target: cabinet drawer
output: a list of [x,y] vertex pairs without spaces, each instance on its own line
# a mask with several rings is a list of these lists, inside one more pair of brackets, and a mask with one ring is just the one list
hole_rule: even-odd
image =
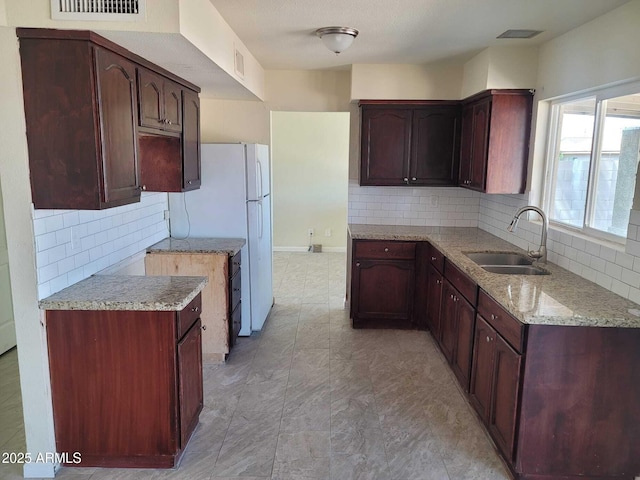
[[509,313],[485,292],[481,289],[478,300],[478,312],[518,353],[523,353],[524,331],[524,325]]
[[232,257],[230,258],[229,263],[229,278],[233,277],[240,268],[241,266],[241,253],[240,251]]
[[233,277],[230,282],[230,304],[229,308],[231,312],[236,308],[241,299],[241,273],[239,270]]
[[388,241],[357,241],[355,244],[355,258],[380,259],[406,259],[410,260],[415,259],[416,242]]
[[472,305],[476,305],[477,295],[477,287],[476,283],[457,267],[446,259],[445,262],[445,271],[444,275],[450,282]]
[[184,334],[186,333],[196,320],[200,317],[202,308],[202,301],[201,294],[198,294],[183,310],[177,313],[177,339],[181,339]]
[[444,255],[439,251],[432,245],[430,245],[429,250],[429,256],[428,260],[429,264],[433,265],[440,273],[444,273]]
[[231,333],[233,337],[233,343],[235,343],[235,338],[237,338],[241,328],[241,314],[242,308],[240,302],[234,310],[231,315]]

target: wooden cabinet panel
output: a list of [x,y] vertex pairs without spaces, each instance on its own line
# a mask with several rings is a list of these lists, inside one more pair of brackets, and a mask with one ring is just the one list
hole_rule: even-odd
[[471,370],[471,366],[475,321],[475,307],[462,297],[458,295],[457,306],[457,325],[456,340],[452,368],[461,385],[465,391],[469,391],[469,383]]
[[402,260],[414,260],[416,253],[416,242],[388,241],[374,241],[364,240],[356,242],[355,247],[355,257],[361,259]]
[[441,306],[443,283],[443,276],[438,270],[431,265],[429,265],[428,272],[428,302],[427,323],[433,337],[439,342],[441,333]]
[[199,416],[203,406],[203,385],[202,350],[201,321],[197,320],[186,335],[182,338],[177,347],[178,385],[180,412],[180,432],[181,448],[185,448],[190,437],[197,425]]
[[360,185],[406,185],[429,186],[457,185],[460,129],[460,102],[433,101],[396,103],[388,102],[362,101],[361,106],[362,110],[361,123],[361,162]]
[[496,193],[507,194],[524,193],[528,161],[528,151],[532,106],[532,92],[527,90],[488,90],[463,101],[461,150],[459,185],[487,193]]
[[493,379],[496,335],[495,331],[479,314],[476,319],[476,323],[474,339],[472,375],[470,385],[470,401],[473,406],[485,423],[488,423],[491,405],[491,394]]
[[521,356],[516,352],[503,340],[501,336],[497,334],[495,344],[494,376],[493,380],[491,410],[488,424],[490,432],[504,455],[509,461],[513,460],[517,419],[518,392],[520,383],[521,361]]
[[457,185],[458,177],[459,144],[460,128],[460,110],[458,106],[436,107],[414,110],[412,122],[412,139],[411,158],[409,176],[411,185]]
[[70,41],[55,39],[29,38],[29,29],[19,29],[25,112],[31,177],[32,195],[35,208],[62,209],[102,209],[139,201],[137,145],[137,106],[135,65],[124,57],[87,41]]
[[404,185],[408,176],[410,149],[412,111],[407,109],[371,108],[362,110],[361,135],[361,162],[360,185]]
[[145,68],[138,67],[138,76],[139,126],[170,132],[182,132],[182,87],[174,82]]
[[459,294],[463,295],[471,304],[476,305],[478,288],[476,283],[465,273],[447,259],[445,259],[445,267],[444,274],[447,279],[455,288]]
[[200,322],[196,320],[180,343],[176,335],[178,313],[168,311],[46,311],[47,336],[57,451],[82,453],[82,466],[170,468],[175,466],[197,422],[203,400],[200,331]]
[[524,351],[524,325],[510,314],[483,290],[480,290],[478,297],[478,311],[493,328],[497,330],[504,339],[517,351],[521,353]]
[[440,346],[448,362],[451,363],[453,359],[456,342],[457,323],[456,296],[457,292],[453,286],[445,279],[442,290],[441,312],[440,335]]
[[200,125],[200,106],[199,97],[196,92],[189,90],[183,90],[183,116],[182,157],[183,161],[182,168],[183,190],[186,191],[199,188],[201,184],[201,148]]

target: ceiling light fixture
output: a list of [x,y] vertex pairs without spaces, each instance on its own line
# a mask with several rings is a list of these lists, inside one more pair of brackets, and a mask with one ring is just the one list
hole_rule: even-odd
[[356,29],[348,27],[330,26],[332,27],[324,27],[316,30],[315,33],[322,41],[326,47],[337,55],[349,48],[359,33],[360,32]]

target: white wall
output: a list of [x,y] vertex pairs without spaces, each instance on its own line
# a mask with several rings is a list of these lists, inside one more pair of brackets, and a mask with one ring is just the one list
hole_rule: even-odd
[[141,202],[99,211],[83,210],[34,210],[34,230],[36,245],[36,260],[39,300],[60,290],[139,253],[169,235],[167,222],[164,218],[164,211],[168,209],[168,194],[143,192]]
[[[2,184],[7,239],[20,373],[27,451],[35,453],[55,451],[47,351],[44,330],[40,323],[41,313],[37,304],[37,286],[35,260],[35,245],[31,215],[31,198],[20,67],[17,41],[14,28],[0,27],[0,63],[3,67],[0,83],[3,113],[0,117],[0,143],[2,150],[0,157],[0,180]],[[53,464],[31,464],[25,467],[25,473],[34,476],[46,477],[53,475]]]
[[[339,249],[343,252],[346,248],[347,212],[347,186],[349,151],[349,112],[272,112],[272,139],[271,143],[273,190],[273,248],[286,250],[305,249],[309,244],[308,228],[315,231],[310,243],[322,245],[324,250]],[[330,236],[325,235],[326,229],[330,229]]]

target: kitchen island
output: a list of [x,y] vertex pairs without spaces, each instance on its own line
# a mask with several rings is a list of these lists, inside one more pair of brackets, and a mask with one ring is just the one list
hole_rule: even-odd
[[[421,227],[368,225],[349,225],[348,293],[354,326],[392,326],[395,321],[403,328],[429,328],[471,405],[496,445],[497,449],[514,477],[521,480],[634,479],[640,472],[640,358],[640,306],[551,263],[544,265],[549,275],[505,275],[487,272],[465,255],[471,252],[525,252],[511,244],[477,228]],[[409,285],[411,292],[403,296],[401,285]]]
[[203,311],[202,318],[203,328],[203,362],[208,363],[223,363],[232,348],[240,330],[242,315],[241,295],[242,289],[241,284],[249,281],[248,275],[243,279],[241,272],[241,249],[246,243],[246,239],[234,238],[190,238],[182,239],[170,237],[148,247],[145,259],[146,275],[200,275],[209,277],[209,283],[205,288],[202,295]]
[[201,333],[201,291],[207,283],[206,277],[93,276],[40,301],[40,308],[46,311],[46,324],[57,453],[79,454],[80,461],[67,466],[170,468],[177,466],[189,439],[197,424],[203,401]]

